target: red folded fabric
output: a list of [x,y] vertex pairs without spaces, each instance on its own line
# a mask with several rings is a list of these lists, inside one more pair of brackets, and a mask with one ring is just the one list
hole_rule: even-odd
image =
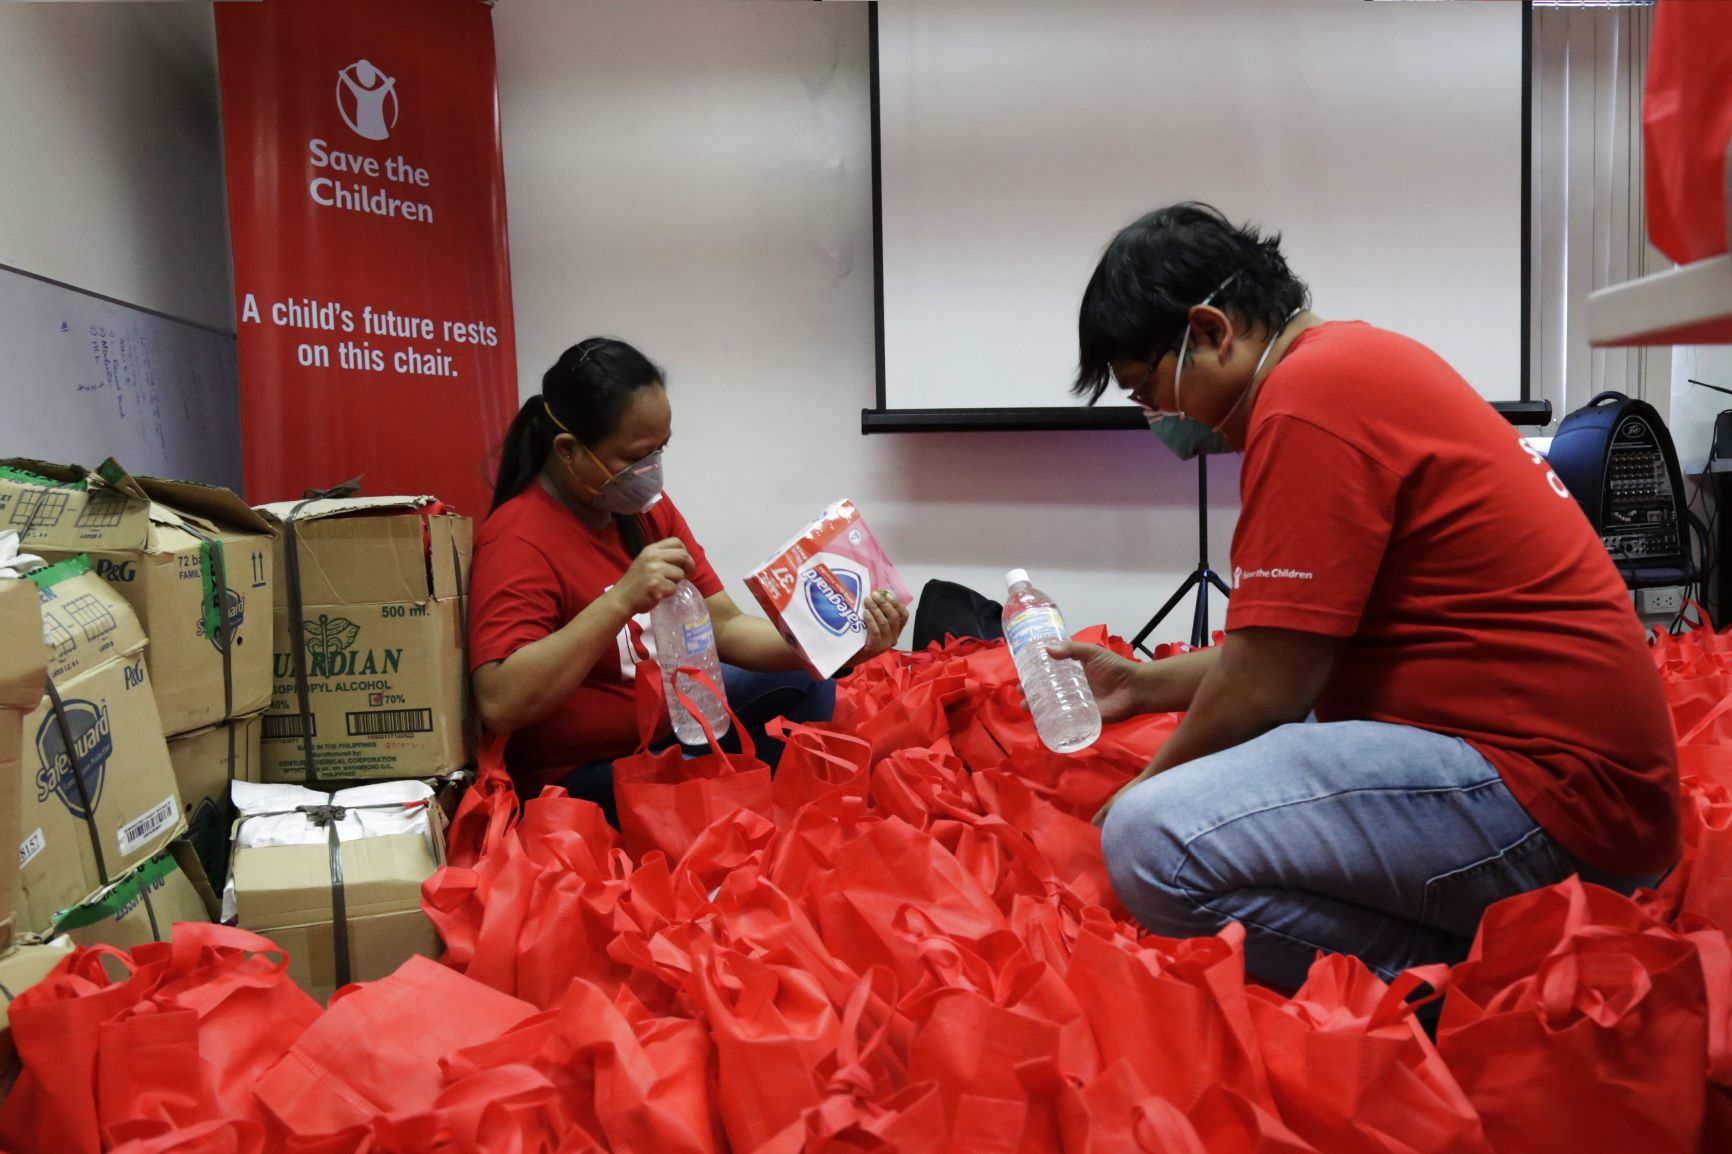
[[[787,746],[774,781],[752,755],[640,755],[622,775],[623,836],[593,806],[555,789],[521,805],[492,742],[448,832],[449,865],[423,886],[424,908],[446,944],[441,964],[415,958],[390,977],[342,991],[323,1012],[288,980],[267,940],[223,927],[178,926],[172,945],[78,951],[10,1008],[23,1075],[0,1114],[4,1150],[144,1154],[581,1154],[593,1152],[906,1154],[1488,1154],[1492,1151],[1687,1151],[1732,1148],[1732,705],[1732,636],[1703,629],[1653,644],[1680,736],[1687,857],[1655,890],[1630,900],[1573,881],[1494,906],[1466,963],[1381,981],[1354,958],[1322,957],[1292,997],[1246,983],[1241,929],[1176,941],[1141,933],[1115,900],[1091,816],[1177,728],[1176,714],[1109,725],[1089,750],[1057,756],[1040,745],[1003,644],[968,640],[870,660],[840,684],[834,722],[771,725]],[[1436,1046],[1413,1017],[1421,987],[1447,991]],[[1078,637],[1128,655],[1123,642],[1092,629]]]

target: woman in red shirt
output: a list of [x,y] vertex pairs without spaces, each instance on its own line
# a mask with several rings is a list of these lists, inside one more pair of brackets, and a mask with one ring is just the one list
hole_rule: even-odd
[[[505,759],[521,794],[530,798],[550,784],[599,803],[613,820],[612,763],[639,746],[635,707],[637,664],[652,657],[646,642],[650,610],[688,578],[707,600],[730,706],[752,733],[765,760],[774,766],[781,745],[759,735],[776,715],[804,721],[828,719],[834,702],[834,682],[814,682],[780,632],[766,619],[744,615],[727,593],[675,505],[661,493],[661,455],[671,436],[671,410],[662,372],[638,350],[619,340],[593,337],[567,350],[543,377],[541,393],[527,400],[507,433],[491,513],[476,542],[470,613],[471,672],[479,713],[489,733],[510,735]],[[867,598],[868,641],[858,661],[892,648],[907,621],[906,609],[888,593]],[[671,744],[672,730],[664,715],[654,745]]]

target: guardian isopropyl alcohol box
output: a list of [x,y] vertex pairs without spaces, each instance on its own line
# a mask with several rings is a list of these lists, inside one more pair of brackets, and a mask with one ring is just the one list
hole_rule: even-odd
[[864,647],[867,629],[860,613],[861,601],[877,590],[890,590],[904,606],[912,602],[912,596],[851,500],[837,501],[744,580],[762,608],[800,654],[814,677],[830,678]]
[[425,495],[291,501],[260,508],[278,529],[273,691],[261,734],[262,779],[268,782],[312,782],[440,776],[465,765],[469,757],[463,634],[472,537],[472,524]]

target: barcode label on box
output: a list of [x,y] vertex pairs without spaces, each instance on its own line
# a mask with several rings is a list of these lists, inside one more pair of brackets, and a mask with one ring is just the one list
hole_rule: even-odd
[[317,737],[317,728],[316,717],[310,714],[267,714],[262,719],[261,737],[266,740],[275,739],[300,739],[303,734],[303,719],[308,723],[312,736]]
[[178,814],[178,802],[172,795],[139,818],[122,826],[116,834],[122,856],[129,854],[146,843],[174,822]]
[[348,736],[376,736],[427,733],[433,732],[432,709],[387,709],[347,713]]
[[37,827],[21,844],[19,865],[21,869],[26,866],[45,849],[45,837],[42,829]]

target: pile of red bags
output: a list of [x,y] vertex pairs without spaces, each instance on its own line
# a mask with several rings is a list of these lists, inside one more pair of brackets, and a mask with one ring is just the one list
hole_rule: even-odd
[[[505,1152],[1041,1154],[1417,1154],[1715,1150],[1732,1148],[1732,950],[1720,928],[1732,914],[1732,769],[1720,758],[1732,731],[1732,638],[1702,633],[1655,646],[1684,738],[1690,857],[1660,890],[1633,901],[1572,881],[1490,910],[1468,962],[1416,971],[1387,986],[1354,958],[1323,957],[1291,997],[1246,982],[1241,931],[1177,941],[1142,934],[1113,899],[1090,816],[1175,729],[1175,715],[1110,726],[1089,751],[1060,758],[1039,746],[1003,646],[969,642],[874,660],[843,683],[833,724],[776,726],[787,747],[773,780],[752,754],[628,758],[619,771],[620,832],[590,804],[552,793],[522,807],[494,764],[465,799],[449,834],[451,865],[426,883],[423,902],[448,947],[442,964],[417,959],[388,979],[339,991],[323,1014],[288,984],[267,942],[222,927],[180,928],[173,943],[122,954],[82,949],[11,1010],[25,1073],[0,1114],[0,1146],[14,1152]],[[1444,998],[1436,1044],[1414,1018],[1419,1000]]]

